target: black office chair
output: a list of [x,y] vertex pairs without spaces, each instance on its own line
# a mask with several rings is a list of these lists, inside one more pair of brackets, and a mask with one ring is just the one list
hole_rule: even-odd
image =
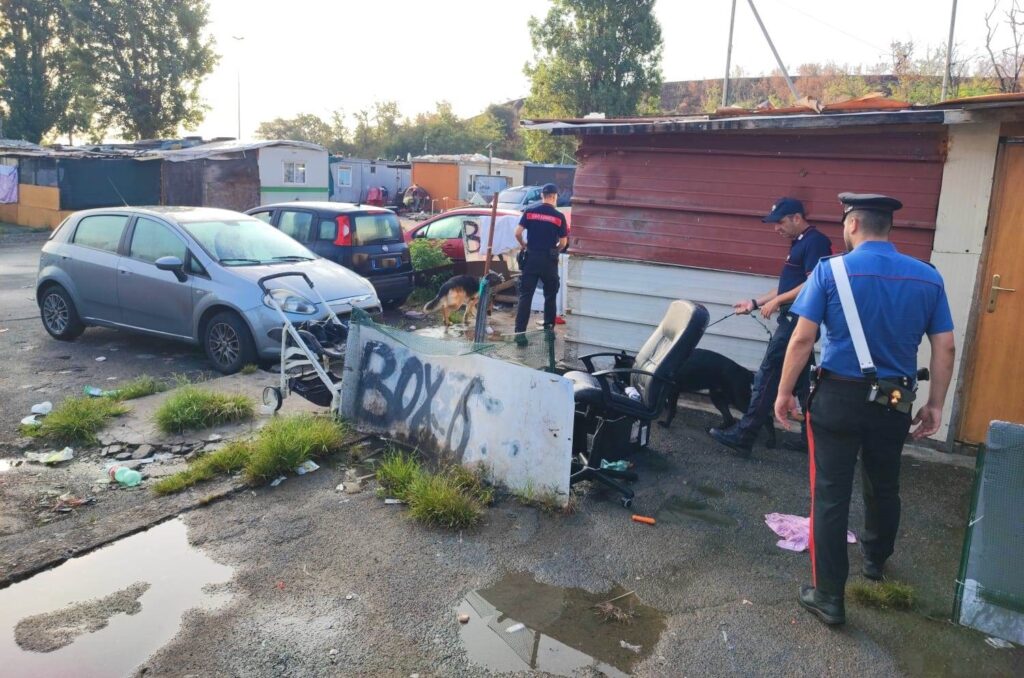
[[[672,302],[658,327],[634,357],[622,352],[595,353],[580,357],[587,371],[569,371],[564,376],[573,382],[575,409],[573,458],[570,484],[592,479],[620,493],[622,505],[631,507],[634,492],[615,481],[620,480],[635,481],[638,477],[635,472],[600,468],[601,461],[620,459],[647,445],[651,421],[658,417],[665,400],[666,390],[679,366],[686,361],[702,337],[709,319],[708,311],[701,304],[680,300]],[[596,371],[593,359],[598,357],[614,357],[614,368]]]

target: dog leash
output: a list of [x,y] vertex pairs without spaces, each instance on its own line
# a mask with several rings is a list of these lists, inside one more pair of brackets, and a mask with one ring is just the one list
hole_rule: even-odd
[[[707,325],[705,329],[709,328],[727,319],[737,315],[739,313],[735,311],[730,313]],[[747,315],[761,326],[770,337],[771,333],[766,324],[762,322],[759,318],[755,317],[751,312],[745,315]]]

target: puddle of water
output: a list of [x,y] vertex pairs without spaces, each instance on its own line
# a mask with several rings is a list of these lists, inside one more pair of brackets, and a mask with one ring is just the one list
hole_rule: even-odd
[[738,522],[733,518],[717,510],[705,499],[694,500],[683,497],[673,497],[665,502],[655,516],[659,522],[674,524],[689,524],[695,519],[714,525],[728,527],[737,526]]
[[[68,676],[125,676],[175,636],[186,611],[195,608],[213,609],[228,602],[229,595],[204,593],[204,587],[229,582],[234,569],[219,564],[188,544],[185,524],[177,518],[80,557],[0,591],[0,655],[3,659],[3,673],[7,675]],[[73,617],[84,608],[83,602],[112,596],[127,589],[139,592],[137,604],[124,611],[118,610],[94,623],[82,623],[80,633],[69,644],[46,653],[23,650],[15,641],[15,627],[26,618],[43,615],[54,618],[42,625],[57,628],[61,626],[63,615]],[[78,622],[68,621],[68,627]]]
[[[536,582],[530,574],[512,573],[490,588],[470,592],[458,606],[458,614],[469,614],[470,622],[460,625],[460,636],[470,661],[494,671],[507,672],[537,670],[560,676],[576,675],[580,669],[591,667],[607,676],[626,677],[633,666],[651,654],[665,626],[664,615],[653,608],[638,604],[633,595],[616,600],[613,604],[633,613],[629,624],[605,621],[596,613],[594,605],[627,593],[618,586],[606,593],[592,594],[580,589],[567,589]],[[623,647],[623,642],[640,648],[638,652]],[[523,625],[522,630],[509,632],[517,623]]]
[[742,492],[769,498],[770,494],[766,488],[743,481],[736,485],[736,489]]
[[709,497],[723,497],[725,493],[721,490],[709,484],[701,484],[696,486],[696,490],[703,495]]

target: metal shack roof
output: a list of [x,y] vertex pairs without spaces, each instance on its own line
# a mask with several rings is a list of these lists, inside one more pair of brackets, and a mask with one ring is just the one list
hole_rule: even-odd
[[752,110],[737,108],[722,108],[712,114],[621,118],[579,118],[522,120],[520,124],[525,129],[549,132],[554,135],[589,135],[727,131],[732,130],[768,130],[773,129],[794,130],[831,129],[856,126],[922,124],[958,124],[972,121],[972,111],[1001,108],[1024,110],[1024,93],[1010,93],[953,99],[928,106],[916,106],[876,95],[825,105],[805,98],[792,107]]

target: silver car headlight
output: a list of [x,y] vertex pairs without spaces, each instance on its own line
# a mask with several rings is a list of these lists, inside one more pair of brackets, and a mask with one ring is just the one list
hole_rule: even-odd
[[297,293],[282,289],[275,289],[263,298],[264,305],[274,309],[274,302],[285,312],[306,315],[312,315],[316,313],[316,304]]

